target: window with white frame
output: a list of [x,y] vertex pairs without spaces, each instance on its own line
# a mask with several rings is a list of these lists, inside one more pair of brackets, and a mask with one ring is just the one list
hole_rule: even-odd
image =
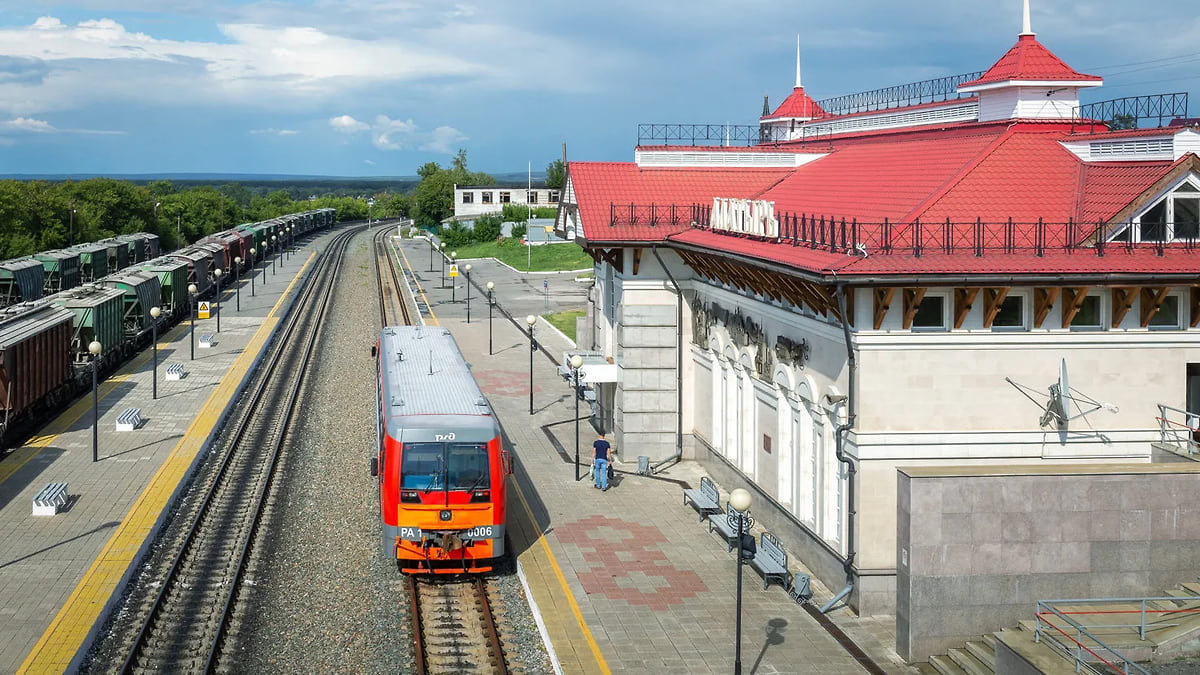
[[482,203],[487,204],[492,203],[493,195],[492,191],[484,191],[480,194],[482,194]]
[[912,322],[912,331],[932,331],[947,330],[948,326],[946,309],[947,307],[946,296],[938,294],[927,294],[922,298]]
[[998,331],[1019,331],[1028,329],[1026,313],[1027,302],[1024,294],[1010,293],[1000,304],[998,311],[993,320],[992,329]]
[[1115,241],[1130,241],[1131,236],[1134,243],[1144,242],[1149,243],[1200,239],[1200,187],[1192,177],[1183,182],[1171,192],[1152,204],[1137,217],[1132,224],[1110,238]]
[[499,199],[500,203],[511,203],[511,193],[507,191],[501,191],[499,194]]
[[1089,293],[1083,300],[1077,312],[1070,322],[1070,330],[1077,331],[1103,330],[1105,326],[1103,312],[1103,299],[1099,293]]
[[461,203],[466,204],[472,204],[474,201],[474,192],[462,192],[462,198]]
[[1180,316],[1180,295],[1173,293],[1164,297],[1161,304],[1158,309],[1150,318],[1148,328],[1153,329],[1162,330],[1179,329],[1181,325]]
[[533,204],[538,203],[538,195],[537,191],[527,191],[527,199],[528,203]]

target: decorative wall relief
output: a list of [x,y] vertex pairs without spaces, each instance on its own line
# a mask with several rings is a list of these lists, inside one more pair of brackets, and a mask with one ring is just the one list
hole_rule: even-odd
[[769,341],[764,334],[760,334],[760,337],[756,344],[755,365],[756,374],[761,379],[769,382],[773,379],[774,361],[772,352],[770,348]]
[[698,302],[694,304],[692,311],[692,339],[693,343],[702,347],[707,347],[709,342],[710,330],[712,323],[712,318],[710,306],[704,303]]
[[802,339],[798,342],[782,336],[778,336],[776,340],[775,353],[780,362],[789,364],[799,369],[804,368],[811,355],[811,347],[807,340]]

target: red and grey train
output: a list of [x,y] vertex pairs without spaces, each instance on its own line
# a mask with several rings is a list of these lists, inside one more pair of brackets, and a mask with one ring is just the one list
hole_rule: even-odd
[[503,447],[499,425],[449,330],[426,326],[395,326],[384,328],[375,347],[378,397],[377,418],[378,444],[370,471],[378,479],[383,553],[396,559],[400,570],[407,573],[473,573],[490,571],[506,553],[506,476],[511,473],[511,457]]

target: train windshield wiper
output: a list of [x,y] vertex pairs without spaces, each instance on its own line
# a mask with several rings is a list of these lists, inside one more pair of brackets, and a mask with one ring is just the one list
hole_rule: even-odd
[[465,490],[466,492],[470,493],[474,491],[484,480],[487,476],[487,472],[481,472],[478,478],[474,481],[470,487]]

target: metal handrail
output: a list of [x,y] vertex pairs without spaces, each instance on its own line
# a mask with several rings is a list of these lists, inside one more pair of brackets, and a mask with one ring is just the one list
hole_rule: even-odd
[[[1163,615],[1200,614],[1200,606],[1193,608],[1160,609],[1146,606],[1153,602],[1174,603],[1182,600],[1178,597],[1141,597],[1137,598],[1104,598],[1039,600],[1036,604],[1035,642],[1040,642],[1043,635],[1047,636],[1049,645],[1075,661],[1076,672],[1083,670],[1094,673],[1105,673],[1084,659],[1086,654],[1117,672],[1150,675],[1148,671],[1105,643],[1090,630],[1123,628],[1137,629],[1140,640],[1146,640],[1147,626],[1158,629],[1179,625],[1175,623],[1160,623],[1147,620],[1147,616],[1153,614]],[[1127,614],[1138,613],[1138,623],[1119,623],[1085,624],[1070,617],[1073,616]],[[1085,605],[1138,604],[1138,609],[1126,609],[1083,611],[1062,611],[1052,605]],[[1045,615],[1053,615],[1074,629],[1075,636],[1071,635],[1061,627],[1044,619]],[[1086,637],[1096,645],[1096,649],[1086,646],[1082,641]],[[1063,636],[1070,644],[1063,644],[1053,633]],[[1109,659],[1101,656],[1097,649],[1109,655]],[[1200,595],[1195,600],[1200,603]]]
[[[1157,404],[1159,415],[1156,419],[1159,423],[1160,429],[1160,443],[1164,445],[1172,445],[1184,447],[1188,456],[1200,454],[1200,445],[1197,441],[1195,432],[1200,431],[1200,414],[1190,412],[1162,404]],[[1175,421],[1168,416],[1169,411],[1183,416],[1183,422]]]

